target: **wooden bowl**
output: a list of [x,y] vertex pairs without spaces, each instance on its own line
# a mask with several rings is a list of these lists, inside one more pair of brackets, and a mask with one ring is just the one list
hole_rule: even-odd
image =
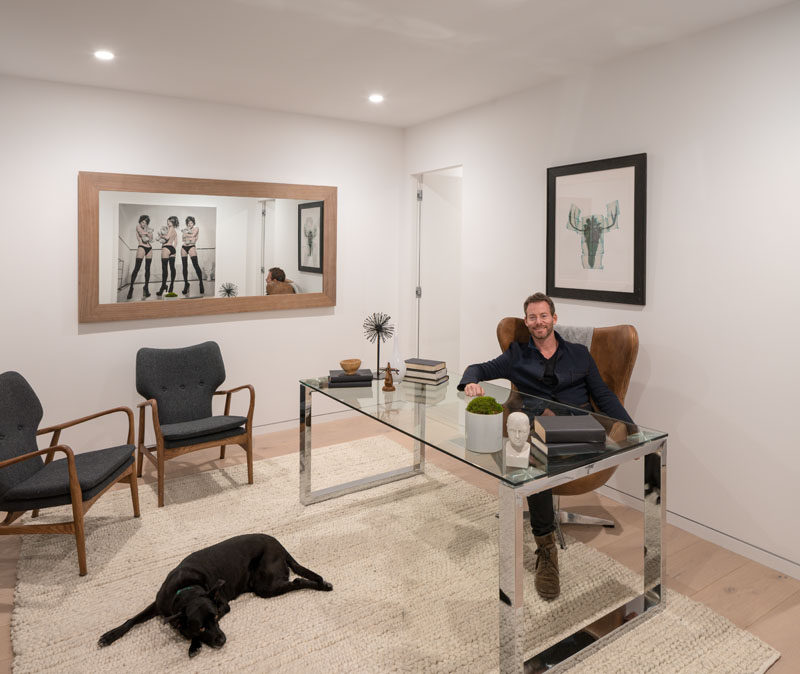
[[359,368],[361,364],[361,359],[347,359],[340,361],[340,367],[344,370],[345,374],[355,374]]

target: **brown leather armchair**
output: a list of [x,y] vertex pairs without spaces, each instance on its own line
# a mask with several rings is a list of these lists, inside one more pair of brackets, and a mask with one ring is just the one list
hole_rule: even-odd
[[[623,405],[638,352],[638,333],[633,325],[618,325],[607,327],[596,327],[592,330],[589,350],[596,363],[602,379],[615,394]],[[616,466],[553,488],[557,523],[591,524],[614,527],[613,521],[563,511],[558,508],[558,497],[564,495],[578,495],[592,491],[605,484],[615,471]],[[499,322],[497,328],[497,338],[502,351],[507,350],[513,340],[528,344],[530,334],[521,318],[506,317]],[[563,537],[559,528],[558,532],[562,547],[564,547]]]

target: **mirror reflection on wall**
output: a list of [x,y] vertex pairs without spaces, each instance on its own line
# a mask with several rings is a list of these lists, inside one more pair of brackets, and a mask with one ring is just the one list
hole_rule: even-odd
[[323,291],[322,260],[323,202],[285,199],[154,193],[99,190],[99,302],[103,304],[173,300],[196,300],[230,294],[234,296],[262,296],[268,294],[319,293]]

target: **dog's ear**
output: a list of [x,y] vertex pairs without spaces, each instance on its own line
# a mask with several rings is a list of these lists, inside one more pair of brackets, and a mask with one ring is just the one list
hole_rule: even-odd
[[225,584],[225,579],[219,579],[209,588],[209,595],[216,601],[222,601],[223,599],[221,596],[221,589]]

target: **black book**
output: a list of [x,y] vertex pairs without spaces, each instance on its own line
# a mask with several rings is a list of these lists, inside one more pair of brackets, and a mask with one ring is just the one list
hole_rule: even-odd
[[570,416],[535,416],[534,421],[534,430],[541,440],[548,444],[553,443],[595,442],[604,443],[606,436],[605,429],[592,415],[585,414]]
[[428,371],[432,371],[434,372],[446,367],[446,363],[443,361],[415,358],[409,358],[404,361],[408,369],[412,369]]
[[447,373],[447,369],[443,368],[436,371],[418,370],[411,368],[407,368],[406,375],[414,377],[418,379],[435,380],[442,379]]
[[372,380],[364,380],[362,381],[329,381],[328,388],[361,387],[372,387]]
[[534,435],[531,438],[531,452],[539,458],[546,459],[582,458],[588,455],[595,455],[603,453],[606,449],[605,442],[557,442],[545,443]]
[[345,382],[368,381],[372,381],[372,373],[370,369],[360,369],[352,374],[346,374],[343,370],[340,369],[336,370],[330,370],[329,382]]
[[420,384],[423,384],[427,386],[437,386],[449,380],[449,376],[447,375],[435,380],[415,377],[408,374],[408,371],[403,378],[404,382]]

